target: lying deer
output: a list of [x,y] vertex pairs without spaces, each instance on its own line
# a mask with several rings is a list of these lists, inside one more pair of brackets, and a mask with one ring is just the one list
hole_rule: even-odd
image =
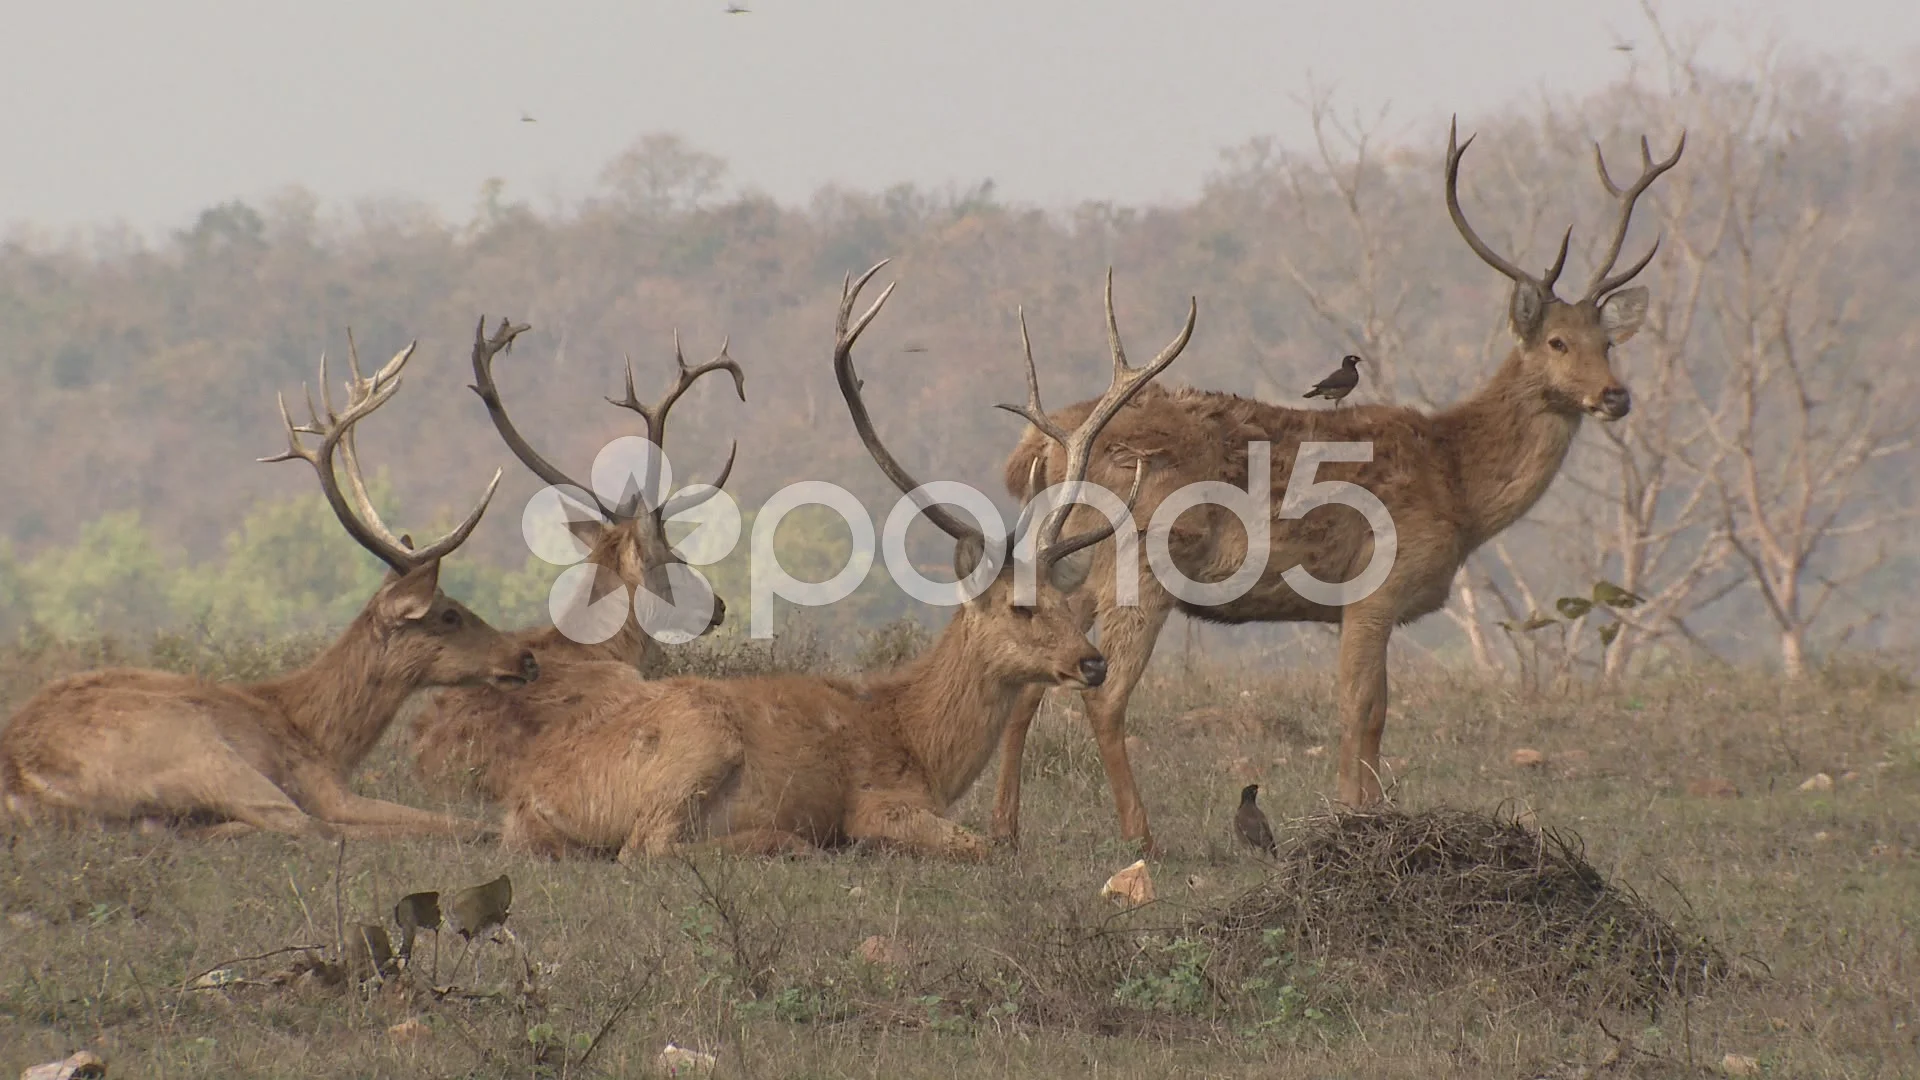
[[[6,811],[24,820],[166,821],[199,826],[220,835],[260,830],[318,836],[383,837],[416,834],[480,837],[494,832],[491,826],[355,795],[347,779],[381,737],[408,696],[425,687],[479,684],[518,687],[534,681],[539,668],[529,648],[504,636],[437,588],[440,561],[463,543],[478,524],[501,478],[498,470],[475,509],[452,532],[418,550],[386,528],[371,503],[354,448],[353,426],[391,399],[414,347],[410,345],[370,378],[362,378],[355,355],[346,408],[335,413],[323,356],[320,375],[325,419],[309,403],[310,423],[296,426],[280,402],[290,449],[265,461],[304,460],[316,470],[322,491],[346,532],[392,570],[341,636],[308,666],[262,683],[230,684],[150,670],[113,669],[82,674],[49,683],[20,708],[0,736],[0,791]],[[319,436],[317,449],[303,445],[301,434]]]
[[[636,619],[627,618],[612,636],[597,644],[572,640],[552,620],[508,635],[533,651],[544,674],[537,685],[510,690],[488,685],[448,688],[424,696],[410,726],[415,776],[439,790],[472,790],[491,798],[500,798],[505,780],[495,771],[518,761],[518,746],[561,715],[604,695],[602,684],[619,684],[648,672],[657,662],[660,646]],[[492,364],[528,326],[503,319],[490,339],[481,318],[472,348],[473,385],[500,436],[516,457],[543,482],[589,504],[580,508],[592,516],[568,522],[573,534],[588,548],[584,561],[617,577],[629,590],[646,589],[657,597],[670,595],[666,569],[682,562],[666,538],[665,520],[710,498],[727,482],[737,451],[737,441],[712,484],[687,485],[671,498],[658,499],[652,491],[635,491],[613,503],[568,477],[531,446],[510,421],[493,377]],[[664,396],[650,407],[637,399],[631,362],[626,369],[626,396],[608,402],[637,413],[644,421],[645,439],[664,449],[667,419],[674,405],[701,377],[716,371],[731,375],[736,393],[744,401],[744,375],[723,344],[716,358],[690,369],[675,338],[676,378]],[[701,633],[721,625],[725,603],[714,595],[711,620]]]
[[[584,704],[573,723],[543,731],[527,743],[509,795],[502,842],[551,855],[580,850],[617,851],[621,860],[666,854],[687,843],[711,842],[737,851],[771,853],[870,842],[921,854],[979,860],[988,850],[980,837],[943,816],[983,770],[1006,723],[1030,686],[1095,687],[1105,678],[1106,660],[1087,640],[1069,600],[1086,579],[1088,549],[1113,532],[1112,524],[1062,538],[1067,506],[1040,521],[1031,554],[1000,559],[981,531],[932,501],[881,443],[861,396],[850,349],[892,292],[891,286],[856,320],[851,318],[859,292],[881,267],[877,266],[843,288],[834,352],[834,373],[860,438],[887,478],[956,542],[954,570],[961,579],[991,573],[987,588],[961,605],[948,626],[920,657],[894,671],[858,680],[799,675],[722,681],[692,678],[628,684],[608,699]],[[1095,437],[1122,407],[1180,354],[1194,330],[1194,307],[1178,337],[1146,368],[1128,366],[1114,324],[1109,277],[1108,313],[1114,369],[1110,387],[1072,432],[1045,425],[1067,456],[1063,476],[1076,480],[1085,475]],[[1014,579],[1018,560],[1036,577],[1032,602],[1016,602]],[[1027,354],[1031,415],[1042,422],[1030,345]],[[1146,467],[1142,461],[1134,477],[1135,495]]]
[[[1444,195],[1452,221],[1471,250],[1514,283],[1507,315],[1514,348],[1489,382],[1463,401],[1432,413],[1383,404],[1314,412],[1203,390],[1153,388],[1120,413],[1106,435],[1111,447],[1094,458],[1093,481],[1110,487],[1125,480],[1135,455],[1149,453],[1157,468],[1135,515],[1147,523],[1170,493],[1197,482],[1221,482],[1248,491],[1249,443],[1269,442],[1273,511],[1266,568],[1248,592],[1223,603],[1196,604],[1175,598],[1140,559],[1138,606],[1115,602],[1114,544],[1095,549],[1099,640],[1111,663],[1109,680],[1083,696],[1126,837],[1152,849],[1152,839],[1125,749],[1125,708],[1171,610],[1212,622],[1312,621],[1339,625],[1338,702],[1343,731],[1338,766],[1338,796],[1354,806],[1380,799],[1379,752],[1387,710],[1387,646],[1393,628],[1443,608],[1457,572],[1471,552],[1527,513],[1551,484],[1585,416],[1611,422],[1627,415],[1632,400],[1610,365],[1611,349],[1633,338],[1649,306],[1645,287],[1624,287],[1649,264],[1659,243],[1623,271],[1614,272],[1637,199],[1681,157],[1685,136],[1671,156],[1657,163],[1642,139],[1642,174],[1627,188],[1615,184],[1595,149],[1602,184],[1616,203],[1612,237],[1582,296],[1569,303],[1553,292],[1567,257],[1570,229],[1551,268],[1537,278],[1491,249],[1467,223],[1456,194],[1463,145],[1450,129]],[[1357,485],[1385,505],[1398,535],[1391,570],[1366,598],[1330,604],[1298,594],[1283,575],[1298,565],[1327,584],[1357,580],[1373,563],[1377,537],[1362,514],[1325,508],[1306,515],[1281,513],[1299,450],[1311,442],[1357,442],[1369,445],[1370,461],[1326,459],[1300,485]],[[1249,538],[1235,517],[1209,505],[1171,523],[1167,548],[1175,566],[1198,582],[1221,582],[1243,566]],[[1040,694],[1034,693],[1006,729],[992,834],[1007,842],[1017,839],[1022,745]],[[1006,465],[1008,490],[1029,498],[1069,468],[1038,429],[1030,428]],[[1096,407],[1086,402],[1055,413],[1056,422],[1068,423]]]

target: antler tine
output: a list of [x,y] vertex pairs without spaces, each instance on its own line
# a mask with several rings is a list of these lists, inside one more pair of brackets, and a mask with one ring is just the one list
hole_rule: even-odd
[[[277,455],[257,459],[265,463],[299,459],[313,466],[330,507],[348,534],[396,571],[403,574],[420,564],[414,553],[395,541],[382,525],[364,519],[356,510],[353,499],[342,490],[334,468],[334,454],[357,422],[387,402],[399,388],[399,364],[391,364],[381,372],[388,377],[369,381],[364,393],[358,393],[343,413],[335,414],[329,402],[325,421],[315,415],[312,425],[294,425],[282,395],[277,396],[281,417],[288,436],[289,450]],[[319,447],[310,450],[299,440],[302,433],[320,435]],[[311,412],[311,394],[307,395]]]
[[[657,404],[649,406],[638,400],[631,357],[626,360],[624,399],[605,398],[609,403],[639,414],[646,423],[648,439],[658,448],[664,449],[666,422],[671,410],[680,398],[702,377],[712,372],[723,371],[731,375],[738,399],[745,402],[743,369],[729,355],[730,337],[726,337],[714,358],[692,369],[686,364],[677,328],[674,333],[674,356],[677,372],[673,385]],[[660,510],[664,517],[706,501],[724,485],[733,467],[737,446],[736,441],[717,479],[708,486],[714,490],[697,493],[685,500],[668,499]]]
[[412,550],[408,558],[416,565],[422,565],[445,557],[464,543],[481,519],[489,505],[502,476],[502,470],[497,466],[495,472],[481,498],[466,518],[450,532],[425,546]]
[[1530,283],[1550,297],[1553,284],[1564,265],[1571,229],[1563,241],[1560,255],[1545,278],[1537,278],[1521,269],[1517,264],[1496,252],[1480,238],[1467,220],[1461,207],[1457,190],[1461,159],[1475,137],[1471,135],[1463,143],[1457,140],[1457,115],[1450,122],[1445,175],[1445,199],[1449,214],[1458,231],[1469,246],[1483,261],[1513,281]]
[[[339,442],[339,456],[355,508],[359,517],[386,541],[402,549],[412,547],[393,535],[379,516],[364,480],[357,455],[357,447],[354,428],[349,424],[344,430]],[[363,379],[359,374],[357,359],[350,340],[350,368],[354,376],[347,385],[349,410],[389,385],[397,390],[397,375],[415,350],[417,342],[411,342],[370,379]]]
[[1636,182],[1623,189],[1612,178],[1604,159],[1604,153],[1597,140],[1594,145],[1596,168],[1604,188],[1617,201],[1617,215],[1614,230],[1604,256],[1597,265],[1582,301],[1596,300],[1630,281],[1650,263],[1659,246],[1658,238],[1644,256],[1620,274],[1612,273],[1623,246],[1637,200],[1655,180],[1676,165],[1684,151],[1686,135],[1683,129],[1672,155],[1658,162],[1653,157],[1648,139],[1644,134],[1640,140],[1642,171]]
[[843,293],[836,320],[836,336],[833,354],[835,378],[859,437],[880,469],[899,490],[913,498],[920,511],[940,529],[958,541],[985,540],[978,529],[930,500],[920,490],[920,484],[912,478],[887,449],[879,437],[861,394],[862,383],[855,371],[851,355],[853,345],[893,292],[898,282],[889,283],[879,296],[857,319],[853,319],[853,309],[862,289],[891,260],[881,260],[855,280],[850,273],[843,281]]
[[994,407],[1022,417],[1048,437],[1064,445],[1069,435],[1048,416],[1041,402],[1037,373],[1023,306],[1017,309],[1019,328],[1023,347],[1028,394],[1028,399],[1025,405],[998,404]]
[[685,490],[696,485],[683,485],[680,493],[666,500],[659,513],[665,519],[704,503],[719,493],[727,481],[734,465],[738,447],[736,439],[730,445],[729,453],[718,476],[710,483],[698,485],[703,489],[689,493]]
[[[1084,481],[1090,467],[1093,448],[1102,430],[1133,397],[1177,358],[1191,340],[1197,318],[1197,298],[1190,298],[1189,312],[1181,330],[1150,364],[1140,368],[1130,367],[1126,362],[1113,301],[1113,276],[1110,268],[1106,285],[1106,313],[1114,368],[1113,381],[1078,428],[1060,441],[1067,454],[1065,482],[1073,485]],[[1050,562],[1111,536],[1116,527],[1111,522],[1062,542],[1059,534],[1075,504],[1065,502],[1051,510],[1044,522],[1035,547],[1043,560]],[[1126,504],[1130,511],[1143,483],[1148,462],[1143,458],[1136,462],[1135,478]]]
[[493,338],[486,335],[486,318],[483,314],[478,321],[471,357],[474,381],[469,387],[481,399],[496,430],[512,453],[537,477],[550,486],[571,488],[586,494],[604,515],[610,510],[593,493],[591,488],[572,479],[534,450],[511,422],[492,374],[491,365],[496,355],[510,350],[514,338],[532,328],[527,324],[515,324],[503,316]]

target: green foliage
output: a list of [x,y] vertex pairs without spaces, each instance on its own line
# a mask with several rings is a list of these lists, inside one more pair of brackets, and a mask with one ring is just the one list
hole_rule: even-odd
[[174,578],[167,561],[137,511],[114,511],[85,525],[72,545],[50,548],[18,569],[15,587],[22,595],[29,620],[64,638],[90,636],[105,628],[129,625],[154,626],[168,619],[173,610],[169,592]]
[[[323,497],[316,494],[258,506],[226,540],[224,560],[193,567],[180,574],[174,590],[174,606],[180,613],[222,628],[273,629],[346,623],[356,614],[383,578],[385,566],[345,535]],[[380,480],[371,485],[377,503],[387,494],[387,486]]]

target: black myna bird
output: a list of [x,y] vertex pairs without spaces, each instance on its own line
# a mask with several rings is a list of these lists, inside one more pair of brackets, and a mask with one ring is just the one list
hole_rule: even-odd
[[1357,387],[1359,380],[1357,366],[1363,359],[1356,355],[1348,355],[1343,358],[1341,368],[1337,370],[1322,380],[1302,397],[1309,399],[1319,397],[1333,401],[1337,409],[1339,401]]
[[1259,784],[1250,784],[1242,789],[1241,801],[1233,819],[1236,836],[1244,843],[1271,856],[1277,856],[1277,846],[1268,820],[1256,802],[1259,789]]

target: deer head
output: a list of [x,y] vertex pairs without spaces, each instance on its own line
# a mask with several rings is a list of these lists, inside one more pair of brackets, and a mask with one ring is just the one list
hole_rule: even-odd
[[1611,422],[1629,414],[1632,396],[1611,370],[1610,349],[1632,337],[1641,325],[1649,305],[1646,287],[1622,288],[1648,265],[1660,246],[1658,237],[1645,255],[1622,272],[1614,272],[1637,199],[1658,177],[1676,165],[1685,147],[1684,131],[1670,157],[1656,163],[1644,135],[1641,140],[1643,168],[1639,178],[1624,189],[1613,182],[1597,142],[1594,155],[1601,182],[1616,204],[1616,218],[1610,242],[1581,299],[1569,303],[1556,296],[1554,287],[1567,259],[1572,228],[1567,229],[1555,260],[1542,277],[1532,276],[1488,246],[1469,225],[1459,203],[1457,188],[1461,157],[1473,140],[1457,141],[1457,121],[1450,126],[1444,193],[1451,218],[1466,242],[1481,259],[1513,281],[1508,320],[1523,369],[1532,374],[1553,410],[1574,415],[1589,414]]
[[[520,686],[537,678],[538,668],[531,651],[512,642],[461,604],[438,591],[439,561],[466,541],[484,513],[501,477],[498,468],[478,504],[454,530],[419,549],[405,535],[395,537],[374,508],[358,462],[353,430],[356,424],[391,399],[399,387],[399,375],[416,348],[411,343],[369,378],[362,377],[350,333],[346,410],[337,412],[331,399],[326,358],[321,356],[319,377],[324,415],[307,395],[309,422],[294,424],[282,396],[278,404],[289,442],[288,451],[259,461],[305,460],[315,469],[326,500],[349,535],[391,568],[360,616],[379,643],[378,662],[381,673],[396,672],[424,687],[487,684]],[[299,438],[303,433],[320,437],[319,446],[309,449]],[[341,485],[339,472],[345,472],[346,486]]]
[[[548,484],[568,491],[568,497],[589,499],[595,517],[568,525],[589,550],[585,561],[613,572],[629,588],[644,588],[660,598],[671,594],[667,567],[685,564],[666,537],[665,520],[712,497],[726,484],[737,454],[737,440],[716,479],[707,485],[688,485],[671,498],[656,497],[657,475],[650,475],[614,503],[603,499],[590,488],[567,477],[528,444],[509,420],[490,370],[494,357],[510,349],[514,338],[531,327],[502,319],[493,337],[486,337],[484,316],[478,327],[471,357],[475,381],[471,388],[480,396],[499,435],[527,468]],[[728,355],[725,342],[713,360],[691,369],[687,365],[675,333],[676,380],[657,404],[646,405],[637,398],[631,360],[627,361],[624,399],[607,398],[608,403],[639,413],[645,423],[645,438],[657,449],[664,449],[666,422],[672,407],[699,378],[715,370],[730,373],[739,399],[744,401],[744,373]],[[715,594],[708,631],[720,625],[725,617],[725,603]],[[649,471],[657,466],[658,458],[649,458]]]
[[[990,676],[1026,682],[1083,688],[1098,687],[1105,679],[1106,659],[1086,638],[1076,595],[1091,571],[1092,546],[1114,534],[1113,522],[1065,538],[1060,534],[1075,505],[1064,501],[1041,520],[1031,555],[1038,585],[1032,604],[1015,602],[1016,547],[1010,535],[990,556],[1000,563],[991,582],[961,608],[969,647]],[[850,349],[894,290],[891,283],[857,320],[851,317],[859,292],[885,264],[885,260],[845,285],[836,327],[835,376],[860,438],[884,474],[938,527],[955,539],[954,572],[959,579],[970,578],[988,554],[988,540],[980,530],[930,498],[881,443],[860,393],[863,384],[854,370]],[[1066,482],[1075,485],[1084,482],[1099,433],[1120,409],[1178,356],[1192,337],[1198,304],[1192,302],[1186,322],[1178,336],[1147,366],[1135,369],[1127,362],[1116,323],[1110,270],[1106,287],[1106,311],[1113,370],[1112,382],[1080,426],[1069,433],[1053,423],[1040,405],[1036,370],[1022,312],[1020,319],[1029,393],[1026,406],[998,406],[1022,416],[1063,447],[1067,453]],[[1148,464],[1140,460],[1126,504],[1130,510],[1139,494]]]

